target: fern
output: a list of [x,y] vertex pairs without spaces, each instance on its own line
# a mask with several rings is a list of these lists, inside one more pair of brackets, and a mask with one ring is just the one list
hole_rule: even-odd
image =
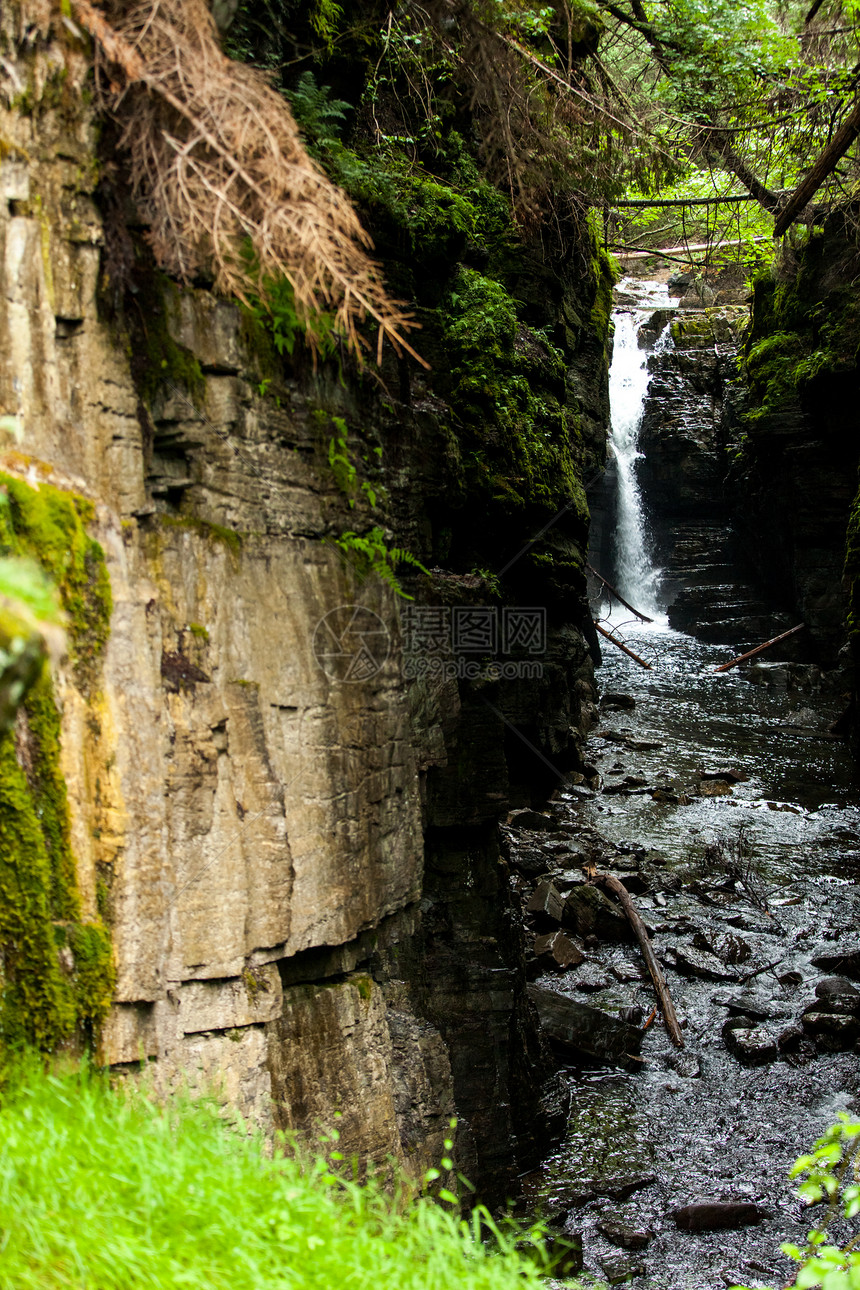
[[330,87],[318,85],[312,71],[304,71],[300,77],[295,87],[287,93],[295,120],[312,151],[319,152],[339,143],[341,130],[346,118],[346,112],[352,110],[351,105],[346,101],[330,98]]
[[404,548],[388,547],[383,529],[377,526],[364,535],[349,530],[334,539],[334,543],[344,554],[353,566],[362,581],[371,576],[380,577],[401,599],[414,600],[413,596],[404,591],[397,578],[395,570],[400,564],[410,566],[429,576],[429,572],[417,558]]

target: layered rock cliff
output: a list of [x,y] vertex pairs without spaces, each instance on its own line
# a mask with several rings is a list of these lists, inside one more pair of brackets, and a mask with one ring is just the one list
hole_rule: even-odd
[[[518,240],[507,222],[504,272],[442,200],[420,239],[407,211],[393,228],[390,207],[367,205],[392,279],[411,292],[425,327],[419,344],[430,374],[389,353],[378,376],[333,357],[316,365],[300,343],[282,355],[261,318],[199,285],[183,288],[157,272],[123,190],[122,163],[89,103],[90,47],[79,31],[33,6],[3,8],[4,105],[0,120],[0,408],[9,434],[3,453],[4,549],[34,555],[57,579],[68,620],[68,652],[41,685],[52,739],[40,734],[33,700],[5,745],[0,795],[4,812],[25,809],[30,832],[3,863],[4,1032],[55,1047],[95,1040],[101,1060],[120,1069],[151,1061],[163,1086],[213,1087],[263,1128],[339,1128],[341,1151],[376,1164],[395,1158],[417,1174],[438,1161],[451,1116],[460,1117],[460,1162],[492,1192],[552,1112],[540,1089],[551,1071],[528,1011],[497,823],[509,806],[545,796],[559,767],[573,763],[594,709],[582,567],[588,520],[581,480],[602,456],[609,271],[590,232],[573,229],[563,247]],[[455,609],[476,610],[492,635],[520,608],[536,609],[546,635],[426,643],[418,629],[450,632]],[[415,601],[400,601],[392,585],[398,548],[430,571],[400,561],[397,574]],[[53,817],[46,814],[46,779],[56,785]],[[35,892],[26,906],[16,893],[26,877]],[[407,282],[419,256],[430,276]]]

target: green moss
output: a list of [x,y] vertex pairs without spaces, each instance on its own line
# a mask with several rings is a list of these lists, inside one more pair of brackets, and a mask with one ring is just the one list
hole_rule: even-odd
[[587,506],[572,451],[576,432],[570,412],[563,406],[565,358],[544,332],[528,327],[518,319],[517,304],[501,283],[462,266],[451,287],[443,320],[452,381],[451,402],[461,423],[460,442],[468,483],[478,495],[488,495],[509,510],[520,511],[527,506],[554,510],[566,505],[587,524]]
[[168,320],[169,313],[177,308],[176,287],[166,276],[154,270],[144,275],[139,275],[140,284],[137,298],[142,321],[140,325],[142,352],[134,356],[132,367],[138,389],[145,402],[150,405],[163,386],[178,385],[187,390],[195,406],[202,406],[205,393],[205,380],[198,360],[188,348],[175,340],[170,331]]
[[[30,777],[20,763],[14,734],[0,740],[0,942],[3,958],[0,1043],[11,1047],[27,1042],[47,1051],[55,1048],[76,1034],[85,1034],[102,1021],[110,1005],[115,978],[110,942],[103,925],[82,923],[73,863],[68,844],[68,811],[59,766],[58,721],[47,672],[39,685],[38,700],[29,704],[26,727],[19,735]],[[71,974],[62,969],[58,949],[67,945],[72,955]]]
[[51,880],[49,900],[52,917],[59,920],[76,918],[79,914],[79,903],[76,888],[76,869],[70,841],[70,827],[66,785],[60,769],[60,717],[55,703],[50,673],[46,665],[40,679],[27,696],[23,706],[29,735],[27,779],[34,810],[39,820],[49,861]]
[[860,300],[852,286],[833,267],[834,248],[825,234],[811,236],[790,278],[781,280],[771,272],[762,272],[753,279],[753,306],[751,324],[744,350],[743,369],[754,403],[748,418],[752,428],[756,421],[795,402],[815,398],[816,385],[822,377],[855,370],[860,362]]
[[72,988],[75,1001],[77,1025],[92,1029],[97,1028],[107,1015],[111,1005],[116,979],[116,974],[109,934],[103,925],[75,923],[69,929],[69,943],[74,961]]
[[35,488],[14,477],[0,473],[0,554],[30,555],[38,560],[59,589],[61,603],[66,615],[70,655],[81,687],[87,694],[92,687],[109,634],[112,605],[110,582],[101,545],[87,534],[87,525],[94,517],[94,507],[88,500],[45,484]]
[[238,557],[242,547],[242,536],[238,531],[191,516],[183,515],[161,515],[157,518],[161,524],[169,528],[179,528],[191,531],[208,541],[223,545],[229,550],[234,557]]
[[366,975],[356,975],[350,978],[350,981],[356,988],[362,1001],[367,1002],[371,1000],[373,993],[373,979]]
[[196,622],[188,623],[188,629],[195,638],[205,643],[209,642],[209,633],[205,626]]
[[[40,673],[25,695],[17,730],[0,741],[0,941],[2,945],[4,984],[0,1006],[0,1039],[7,1043],[29,1042],[48,1050],[95,1027],[109,1009],[114,977],[109,937],[101,924],[82,924],[74,858],[71,848],[67,791],[60,767],[60,721],[48,665],[43,661]],[[0,548],[4,554],[37,558],[58,588],[67,623],[69,650],[79,685],[87,695],[92,690],[108,636],[112,605],[110,583],[101,546],[86,532],[95,510],[88,500],[43,484],[37,488],[4,474],[0,478]],[[58,945],[67,945],[74,959],[70,975],[63,970],[57,955]]]
[[425,263],[429,260],[455,262],[468,244],[498,257],[512,242],[510,209],[506,198],[483,178],[459,134],[450,131],[435,160],[444,175],[432,174],[394,144],[364,157],[332,141],[324,158],[329,169],[356,201],[366,208],[381,237],[400,253]]
[[48,853],[25,774],[16,757],[14,735],[0,740],[0,942],[3,948],[3,987],[0,1005],[0,1039],[7,1044],[28,1042],[50,1050],[71,1035],[76,1015],[71,990],[60,969],[49,900],[53,884]]

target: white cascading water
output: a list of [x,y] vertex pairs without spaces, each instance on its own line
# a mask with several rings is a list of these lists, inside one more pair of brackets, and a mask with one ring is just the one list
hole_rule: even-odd
[[[636,475],[636,462],[639,457],[638,440],[644,402],[650,379],[647,367],[647,352],[638,345],[638,329],[653,309],[647,312],[617,311],[613,316],[615,327],[613,355],[609,376],[611,420],[610,445],[616,461],[617,478],[616,553],[616,575],[618,590],[632,605],[650,617],[657,618],[663,613],[659,602],[660,573],[654,564],[650,549],[640,491]],[[667,342],[662,336],[655,347],[660,348]]]

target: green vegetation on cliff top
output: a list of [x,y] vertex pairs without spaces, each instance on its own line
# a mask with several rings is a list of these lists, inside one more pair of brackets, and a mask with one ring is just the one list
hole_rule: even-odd
[[73,1285],[98,1290],[181,1287],[191,1290],[326,1290],[338,1284],[361,1290],[430,1290],[447,1285],[462,1290],[538,1290],[550,1268],[538,1231],[498,1227],[481,1208],[462,1221],[452,1205],[385,1191],[373,1181],[361,1186],[338,1175],[324,1159],[301,1163],[291,1157],[267,1157],[261,1138],[227,1126],[212,1105],[176,1098],[159,1108],[134,1087],[112,1092],[106,1080],[83,1073],[62,1078],[31,1068],[7,1081],[0,1110],[0,1286],[21,1290],[69,1290]]

